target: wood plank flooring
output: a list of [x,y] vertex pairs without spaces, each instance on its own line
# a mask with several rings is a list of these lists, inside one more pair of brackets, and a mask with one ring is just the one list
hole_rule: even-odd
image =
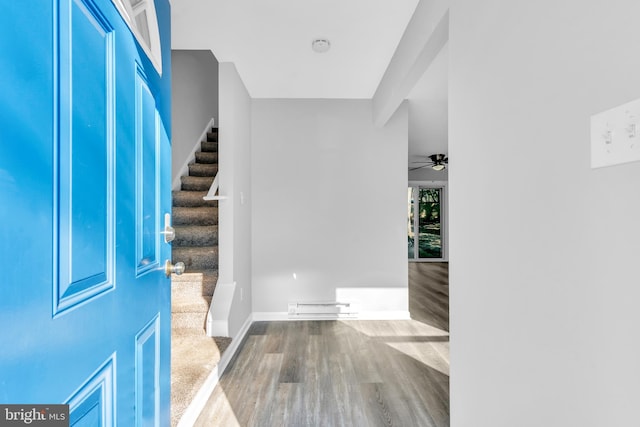
[[409,262],[409,307],[411,318],[426,323],[449,332],[449,294],[448,263],[416,262]]
[[[449,338],[446,329],[432,324],[443,324],[448,315],[415,312],[412,308],[411,315],[416,320],[388,321],[334,320],[314,321],[254,322],[240,349],[222,377],[195,425],[199,427],[308,426],[365,426],[440,427],[449,426]],[[442,267],[429,263],[426,267],[437,270],[433,277],[442,277]],[[432,273],[424,272],[415,276],[423,280]],[[423,301],[416,308],[431,306]],[[429,321],[418,321],[418,316]],[[439,302],[446,300],[440,295]]]

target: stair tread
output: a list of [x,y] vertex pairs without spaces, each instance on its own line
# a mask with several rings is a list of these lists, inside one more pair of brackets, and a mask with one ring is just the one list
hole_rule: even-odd
[[187,277],[188,274],[194,274],[202,275],[206,277],[210,277],[213,276],[217,277],[218,273],[218,269],[192,269],[179,276],[172,275],[172,280],[178,282],[184,280],[193,280]]
[[218,225],[209,225],[187,224],[181,224],[179,225],[175,225],[174,227],[177,232],[178,230],[185,231],[190,230],[199,231],[217,231],[218,229]]
[[209,206],[199,206],[187,207],[177,206],[172,210],[180,212],[192,212],[190,211],[196,212],[203,211],[216,212],[216,214],[218,209],[217,207]]
[[184,176],[180,177],[182,182],[188,181],[186,182],[209,182],[209,183],[213,182],[213,176],[193,176],[187,175],[189,176]]
[[211,253],[217,252],[217,245],[212,245],[208,246],[197,246],[181,247],[173,248],[172,251],[174,253],[179,252],[177,253],[188,252],[195,252],[199,253],[208,252],[213,252]]
[[217,164],[204,164],[196,163],[190,165],[188,169],[189,169],[189,176],[194,177],[209,177],[213,178],[218,172],[218,168]]
[[[179,214],[188,214],[190,213],[195,215],[207,213],[213,215],[217,215],[218,208],[211,206],[190,206],[192,207],[175,206],[173,209],[174,215]],[[178,225],[187,225],[183,223],[184,224],[175,224]]]
[[[187,266],[191,265],[188,263],[198,262],[198,260],[211,260],[217,257],[218,251],[218,246],[184,246],[182,247],[176,247],[172,249],[172,256],[175,262],[183,261]],[[209,266],[204,266],[196,263],[195,268],[204,269],[215,267],[213,265]]]
[[189,269],[186,272],[179,276],[173,274],[171,278],[172,290],[172,295],[177,292],[200,296],[212,296],[215,290],[218,278],[218,273],[217,269]]
[[172,192],[173,207],[215,207],[219,204],[217,200],[204,200],[203,197],[207,195],[208,191],[180,190]]
[[214,178],[213,176],[204,176],[206,177],[198,176],[181,176],[181,190],[187,190],[208,191],[210,187],[213,182]]

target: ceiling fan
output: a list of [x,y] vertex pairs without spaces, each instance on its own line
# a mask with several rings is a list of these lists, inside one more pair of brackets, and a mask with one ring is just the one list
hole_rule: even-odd
[[425,161],[411,162],[416,164],[425,163],[421,166],[413,167],[408,169],[411,171],[424,168],[426,167],[430,167],[434,170],[439,171],[445,169],[448,164],[448,157],[444,154],[434,154],[427,157],[431,160]]

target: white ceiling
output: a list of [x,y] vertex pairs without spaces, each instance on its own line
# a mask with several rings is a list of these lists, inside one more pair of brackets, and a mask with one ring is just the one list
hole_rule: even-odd
[[[310,98],[371,99],[375,92],[420,0],[172,0],[172,49],[210,49],[220,62],[234,62],[252,98]],[[413,162],[431,154],[448,152],[448,50],[446,45],[409,94],[409,168],[416,166]],[[325,38],[331,41],[331,48],[327,53],[319,54],[312,51],[311,43],[314,38]],[[446,171],[437,175],[446,179]],[[421,170],[424,176],[429,170]]]
[[[419,0],[172,0],[172,49],[210,49],[220,62],[234,62],[251,96],[255,98],[372,98]],[[328,53],[318,54],[311,50],[311,41],[316,38],[327,38],[332,43]]]

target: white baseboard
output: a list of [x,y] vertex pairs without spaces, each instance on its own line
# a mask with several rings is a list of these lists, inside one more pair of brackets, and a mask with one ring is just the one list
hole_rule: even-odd
[[200,143],[206,140],[207,134],[215,125],[215,121],[212,117],[205,129],[201,135],[199,140],[195,142],[190,154],[186,159],[179,171],[177,175],[173,177],[172,186],[172,190],[176,191],[180,190],[181,186],[181,177],[188,175],[188,167],[193,161],[195,157],[195,153],[200,149]]
[[287,311],[281,312],[253,312],[253,321],[272,321],[289,320]]
[[204,408],[209,398],[229,364],[232,359],[235,355],[244,339],[253,321],[253,316],[251,313],[247,318],[236,336],[223,354],[217,366],[213,369],[196,395],[185,411],[179,422],[177,427],[192,427]]
[[253,312],[253,321],[285,321],[308,320],[406,320],[410,319],[409,311],[366,311],[358,313],[354,316],[342,317],[337,317],[333,315],[324,316],[320,315],[299,315],[291,316],[286,312]]

